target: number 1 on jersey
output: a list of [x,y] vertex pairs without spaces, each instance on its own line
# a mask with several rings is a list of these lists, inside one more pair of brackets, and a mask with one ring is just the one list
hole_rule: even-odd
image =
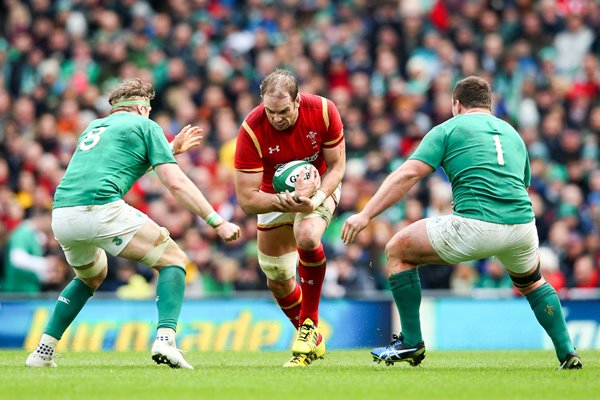
[[499,135],[494,135],[493,137],[495,144],[497,155],[497,161],[499,165],[505,165],[504,159],[502,146],[500,140]]

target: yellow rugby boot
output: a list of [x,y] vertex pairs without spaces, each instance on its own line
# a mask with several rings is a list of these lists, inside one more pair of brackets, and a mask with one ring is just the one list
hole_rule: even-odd
[[295,367],[306,367],[312,363],[313,359],[313,354],[294,354],[290,360],[286,362],[283,366],[284,368]]
[[318,329],[314,323],[311,319],[307,318],[303,323],[303,324],[299,326],[297,336],[292,346],[292,350],[293,354],[303,354],[308,355],[316,352],[317,348],[317,343],[320,335]]
[[318,335],[317,345],[314,354],[314,358],[316,359],[320,359],[324,358],[324,355],[326,351],[325,341],[320,333]]

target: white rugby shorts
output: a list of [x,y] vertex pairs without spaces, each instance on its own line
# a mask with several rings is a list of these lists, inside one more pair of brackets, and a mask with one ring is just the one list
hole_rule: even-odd
[[446,215],[427,219],[427,231],[430,242],[438,255],[449,264],[456,264],[467,261],[496,257],[508,271],[516,273],[525,273],[532,269],[537,262],[539,253],[539,241],[534,221],[524,224],[516,224],[512,225],[491,223],[474,219],[461,217],[456,215]]
[[56,239],[63,249],[68,263],[73,266],[79,266],[88,264],[94,261],[98,247],[113,255],[118,255],[126,246],[148,219],[147,215],[127,204],[122,199],[103,205],[81,206],[59,208],[52,210],[52,228]]
[[[326,206],[322,205],[311,213],[284,213],[276,211],[257,215],[257,225],[259,230],[269,230],[285,225],[293,225],[295,221],[307,218],[314,218],[319,217],[325,219],[328,225],[332,214],[327,212],[327,210],[321,210]],[[334,200],[335,208],[338,204],[341,196],[341,182],[330,197]]]

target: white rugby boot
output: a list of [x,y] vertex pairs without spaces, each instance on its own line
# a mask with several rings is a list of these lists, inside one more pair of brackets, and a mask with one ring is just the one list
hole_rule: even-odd
[[174,337],[164,336],[157,336],[157,337],[153,344],[151,352],[153,360],[158,364],[166,364],[172,368],[177,368],[194,369],[194,367],[187,362],[183,357],[181,350],[177,349]]
[[50,346],[40,344],[37,349],[30,353],[26,360],[25,365],[28,367],[45,367],[56,368],[57,366],[54,360],[55,356],[54,351]]

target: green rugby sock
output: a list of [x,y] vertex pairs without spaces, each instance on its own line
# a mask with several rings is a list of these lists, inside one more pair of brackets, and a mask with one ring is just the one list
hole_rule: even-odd
[[185,271],[179,266],[165,266],[159,272],[157,288],[158,328],[169,328],[176,330],[184,295],[185,285]]
[[82,281],[75,277],[62,291],[59,296],[52,314],[43,333],[60,340],[65,331],[75,318],[84,306],[89,298],[94,294],[94,291]]
[[404,338],[404,343],[410,346],[414,346],[423,340],[422,337],[420,322],[420,316],[421,290],[420,279],[416,268],[410,270],[401,272],[390,276],[388,278],[396,306],[399,312],[402,329],[402,333]]
[[545,330],[551,339],[554,345],[558,359],[562,362],[566,357],[567,353],[574,352],[575,350],[569,335],[559,298],[554,288],[549,283],[544,283],[543,285],[526,295],[526,297],[538,321]]

